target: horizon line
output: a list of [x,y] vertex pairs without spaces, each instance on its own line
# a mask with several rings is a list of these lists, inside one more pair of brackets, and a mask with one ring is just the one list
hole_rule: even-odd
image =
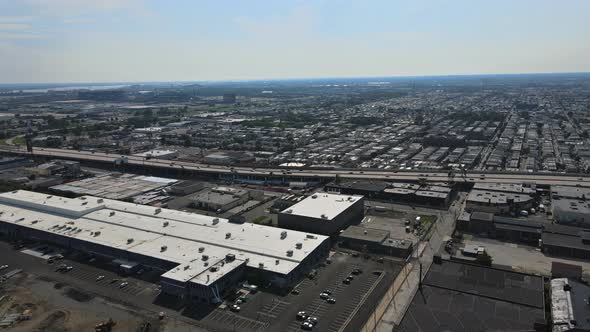
[[590,71],[581,71],[579,72],[532,72],[508,73],[450,74],[422,75],[375,76],[357,76],[297,77],[274,78],[242,79],[222,79],[200,80],[172,80],[156,81],[103,81],[99,82],[81,81],[57,82],[33,82],[13,83],[15,82],[6,83],[0,82],[0,86],[21,85],[63,85],[74,84],[79,85],[83,84],[90,85],[134,85],[151,83],[152,84],[170,84],[179,83],[183,84],[196,83],[236,83],[259,82],[268,82],[318,80],[374,79],[404,79],[443,78],[493,76],[520,76],[529,75],[533,76],[556,75],[590,75]]

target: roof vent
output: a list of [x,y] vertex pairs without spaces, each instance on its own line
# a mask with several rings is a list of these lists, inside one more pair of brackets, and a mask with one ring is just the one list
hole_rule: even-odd
[[129,244],[133,242],[135,240],[132,238],[128,238],[127,240],[127,244]]
[[184,268],[184,270],[187,270],[191,267],[189,265],[185,265]]
[[100,235],[101,233],[101,231],[96,231],[95,233],[94,231],[94,235],[95,237]]
[[285,213],[290,214],[294,211],[291,209],[289,209],[285,211]]
[[293,250],[287,250],[287,255],[288,257],[292,257],[293,255]]
[[312,199],[316,199],[318,196],[314,194],[314,195],[311,196]]
[[227,254],[226,256],[226,260],[227,262],[231,262],[235,260],[235,255],[233,254]]
[[227,239],[231,238],[231,233],[229,232],[225,234],[225,238]]
[[219,222],[219,218],[214,218],[212,221],[213,225],[217,225]]
[[258,264],[259,268],[264,268],[264,262],[263,264],[262,262]]
[[202,255],[202,259],[203,261],[207,261],[209,258],[209,256],[207,255]]
[[169,224],[169,222],[168,221],[164,221],[163,223],[163,227],[167,227]]
[[280,237],[281,239],[285,239],[287,237],[287,233],[286,231],[282,231]]
[[161,213],[162,209],[161,208],[157,208],[154,213],[154,214],[158,214]]
[[211,272],[216,272],[220,269],[216,266],[212,266],[210,269]]
[[297,248],[295,249],[302,249],[302,243],[296,243],[295,247]]
[[205,249],[205,247],[199,247],[198,250],[199,253],[202,253]]
[[167,250],[167,246],[166,245],[163,245],[162,247],[161,245],[160,252],[163,252]]
[[275,261],[275,265],[278,265],[280,261],[281,260],[277,259]]
[[367,235],[368,233],[368,231],[366,229],[363,231],[364,235]]
[[311,234],[307,234],[306,237],[308,239],[316,239],[316,237],[315,236]]
[[321,217],[321,219],[328,219],[328,216],[326,214],[322,214]]
[[105,201],[101,198],[100,197],[97,201],[97,203],[102,203]]
[[115,215],[115,211],[111,211],[109,214],[109,216],[114,216]]

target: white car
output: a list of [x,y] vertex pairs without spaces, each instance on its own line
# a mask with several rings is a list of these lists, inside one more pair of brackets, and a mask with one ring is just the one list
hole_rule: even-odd
[[241,307],[235,304],[234,304],[230,306],[230,310],[233,312],[239,312],[241,309]]
[[8,265],[2,265],[1,267],[0,265],[0,270],[3,270],[9,267]]
[[102,280],[106,277],[103,275],[99,275],[96,279],[97,282]]
[[119,288],[123,288],[129,285],[129,283],[128,282],[124,282],[120,284],[119,287]]

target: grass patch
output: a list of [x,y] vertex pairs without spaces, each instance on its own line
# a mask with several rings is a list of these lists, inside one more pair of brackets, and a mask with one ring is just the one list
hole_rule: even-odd
[[267,219],[269,219],[265,216],[260,216],[256,218],[252,221],[252,223],[257,224],[267,224],[270,223],[265,220]]

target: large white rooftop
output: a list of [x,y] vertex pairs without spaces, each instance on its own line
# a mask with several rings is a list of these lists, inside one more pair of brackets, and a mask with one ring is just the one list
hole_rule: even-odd
[[298,203],[282,211],[282,213],[327,220],[331,220],[346,210],[358,201],[364,197],[361,196],[345,195],[326,193],[317,193],[310,196]]
[[[242,264],[282,274],[287,274],[298,266],[301,261],[328,239],[325,236],[253,224],[234,224],[224,219],[179,211],[146,206],[89,196],[72,199],[21,190],[0,194],[0,221],[74,238],[179,264],[176,268],[163,275],[176,280],[204,283],[208,284]],[[231,263],[221,263],[228,253],[235,255],[236,261]],[[210,270],[215,265],[218,269]]]

